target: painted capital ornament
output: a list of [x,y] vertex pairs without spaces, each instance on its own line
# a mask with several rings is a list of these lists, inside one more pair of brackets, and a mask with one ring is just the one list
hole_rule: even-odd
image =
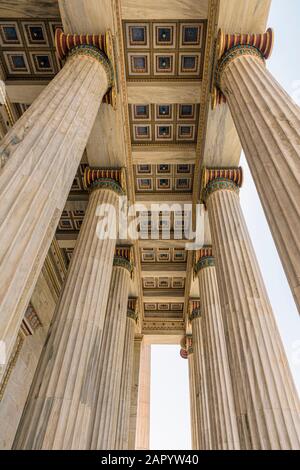
[[237,168],[204,168],[202,171],[201,194],[201,199],[205,206],[210,195],[219,190],[230,190],[238,193],[243,183],[243,171],[241,167]]
[[85,168],[83,181],[85,190],[92,191],[96,189],[109,189],[113,191],[122,196],[126,193],[126,187],[125,174],[123,169],[113,169],[105,168],[95,169],[87,167]]
[[198,274],[200,270],[205,269],[203,268],[211,267],[215,266],[215,260],[212,251],[212,247],[210,246],[206,246],[201,249],[196,251],[195,258],[195,267],[194,269],[196,274]]
[[60,29],[56,29],[55,34],[55,46],[58,59],[62,62],[75,55],[86,55],[100,62],[105,69],[108,80],[108,90],[103,99],[103,102],[111,105],[116,110],[116,84],[115,73],[116,67],[114,54],[113,39],[111,31],[109,30],[104,34],[66,34]]
[[128,270],[131,276],[132,276],[134,267],[132,247],[128,247],[120,246],[115,248],[115,252],[114,256],[113,265],[114,266],[120,267]]
[[274,42],[274,32],[270,27],[264,34],[244,34],[240,33],[236,34],[226,34],[220,29],[218,33],[216,58],[217,62],[215,73],[215,81],[212,93],[212,109],[223,102],[226,102],[226,93],[222,81],[223,73],[234,60],[246,55],[250,56],[264,64],[267,59],[271,56]]
[[138,303],[137,298],[129,298],[128,301],[127,313],[127,317],[133,320],[134,320],[135,323],[137,323],[138,317],[138,313],[137,309]]

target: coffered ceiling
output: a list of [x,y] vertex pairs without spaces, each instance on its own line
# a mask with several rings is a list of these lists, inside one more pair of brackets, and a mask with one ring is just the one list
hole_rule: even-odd
[[126,64],[126,72],[127,80],[181,80],[190,79],[201,80],[203,73],[203,68],[205,44],[206,40],[206,20],[182,21],[168,20],[170,21],[147,21],[143,22],[129,21],[123,21],[123,28]]
[[54,77],[56,73],[60,70],[61,65],[55,53],[54,40],[55,29],[62,26],[60,22],[52,19],[35,20],[12,18],[8,19],[0,18],[0,54],[1,64],[5,79],[24,80],[48,80]]

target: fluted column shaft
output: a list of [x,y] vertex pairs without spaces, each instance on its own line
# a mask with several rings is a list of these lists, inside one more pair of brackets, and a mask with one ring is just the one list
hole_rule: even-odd
[[203,327],[203,344],[205,361],[208,372],[207,376],[208,394],[208,404],[211,422],[212,448],[218,450],[236,450],[240,448],[237,422],[235,410],[233,390],[231,380],[221,309],[220,301],[214,262],[214,258],[210,257],[205,257],[199,260],[198,271],[199,287]]
[[199,449],[203,450],[211,450],[212,446],[211,425],[208,404],[207,373],[204,355],[203,342],[203,334],[202,319],[199,311],[197,314],[192,317],[192,328],[193,342],[194,360],[195,380],[196,398],[197,416],[198,414],[197,424],[198,430],[197,429]]
[[131,393],[133,374],[134,346],[135,324],[135,319],[127,315],[126,323],[125,338],[123,354],[121,386],[117,423],[117,431],[115,448],[119,450],[128,450],[129,446],[129,433],[130,415]]
[[91,193],[88,206],[68,272],[65,286],[57,308],[44,350],[42,354],[14,444],[14,448],[31,449],[87,449],[87,431],[93,411],[93,395],[96,385],[96,376],[99,365],[97,360],[100,348],[114,258],[115,240],[111,239],[102,240],[98,238],[99,220],[97,210],[100,204],[110,204],[117,208],[119,194],[107,189],[96,189]]
[[199,428],[197,412],[196,396],[195,379],[195,375],[194,354],[192,349],[188,353],[188,358],[189,380],[190,402],[190,410],[191,426],[192,448],[194,451],[200,448],[198,432],[198,426]]
[[221,87],[227,99],[236,128],[244,151],[279,254],[300,314],[300,158],[300,109],[274,78],[260,58],[253,55],[240,55],[230,62],[222,73]]
[[216,268],[226,336],[240,437],[241,448],[254,449],[298,449],[300,436],[299,402],[277,327],[240,206],[238,188],[235,184],[228,181],[218,181],[210,187],[210,194],[206,202],[208,210],[212,239],[216,261]]
[[133,374],[131,388],[130,411],[129,439],[129,443],[128,446],[129,450],[135,450],[136,446],[136,437],[137,419],[139,387],[141,354],[143,335],[136,335],[134,341],[134,347],[133,370]]
[[130,281],[130,271],[125,267],[114,265],[113,270],[106,314],[98,366],[98,380],[95,391],[95,405],[91,439],[91,449],[117,449],[116,444],[118,411],[121,389],[122,363],[125,337],[127,306]]
[[59,219],[67,198],[103,96],[107,90],[109,82],[105,67],[94,57],[77,54],[69,57],[64,67],[17,122],[1,143],[0,150],[0,235],[0,339],[6,343],[7,356],[8,358],[14,343],[26,308],[55,232]]
[[135,446],[136,450],[148,450],[150,445],[150,410],[151,376],[151,345],[144,342],[142,342],[141,349],[139,382],[137,414],[136,437],[136,442]]

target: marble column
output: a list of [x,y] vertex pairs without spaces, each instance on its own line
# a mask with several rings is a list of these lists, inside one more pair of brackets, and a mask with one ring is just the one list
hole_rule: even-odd
[[192,449],[197,451],[200,447],[199,446],[198,425],[199,426],[198,422],[197,409],[196,398],[195,375],[194,355],[192,341],[192,335],[186,335],[187,349],[188,360],[189,378],[190,405],[191,432],[192,444]]
[[138,400],[137,417],[136,440],[136,450],[148,450],[150,446],[150,397],[151,375],[151,345],[143,342],[141,347],[140,370]]
[[225,332],[227,343],[239,430],[241,449],[299,449],[300,436],[299,399],[293,381],[280,336],[241,209],[239,199],[239,190],[242,180],[242,169],[206,169],[202,180],[207,184],[203,187],[202,197],[207,207],[216,263],[216,267]]
[[208,400],[208,405],[211,422],[211,426],[212,448],[216,450],[238,450],[240,447],[238,429],[235,410],[233,390],[231,380],[228,357],[217,281],[215,267],[215,261],[212,255],[212,251],[211,247],[206,247],[196,252],[196,260],[195,271],[198,276],[199,282],[200,302],[202,314],[203,330],[203,344],[205,361],[208,372],[207,376]]
[[74,47],[69,53],[63,68],[10,130],[1,143],[0,148],[0,302],[1,319],[0,324],[0,340],[5,341],[8,358],[16,338],[21,322],[52,240],[74,178],[103,97],[111,85],[113,78],[113,71],[107,56],[98,47],[84,45]]
[[126,319],[129,289],[132,267],[132,250],[127,247],[118,247],[115,252],[113,269],[103,333],[100,352],[98,359],[98,378],[94,393],[94,404],[93,417],[91,431],[91,449],[110,450],[117,449],[116,444],[118,415],[121,390],[122,364],[124,348],[126,325]]
[[99,207],[111,207],[111,217],[113,217],[113,208],[118,215],[118,196],[124,193],[116,178],[121,179],[121,170],[103,171],[105,175],[102,179],[98,178],[100,170],[86,170],[85,180],[89,182],[91,192],[87,209],[72,258],[67,277],[41,357],[15,440],[14,447],[18,449],[89,449],[87,439],[91,419],[93,420],[94,393],[97,383],[98,361],[111,278],[116,240],[111,238],[101,239],[100,234],[102,226],[107,224],[99,218]]
[[129,444],[128,446],[129,450],[135,450],[136,446],[136,436],[137,420],[138,398],[140,371],[141,348],[142,348],[143,335],[137,334],[134,339],[134,349],[133,370],[133,374],[131,388],[130,413],[129,438]]
[[219,62],[217,72],[218,87],[225,95],[263,207],[278,251],[300,314],[300,151],[300,108],[282,88],[265,66],[265,59],[269,57],[273,43],[272,29],[263,35],[219,35]]
[[212,450],[212,441],[210,417],[208,403],[207,372],[204,355],[203,340],[203,330],[202,317],[200,309],[200,303],[197,301],[192,302],[192,310],[190,319],[192,326],[194,360],[195,382],[196,395],[197,417],[198,439],[199,449],[204,450]]
[[131,396],[131,392],[133,376],[134,354],[134,341],[135,329],[137,318],[137,299],[129,299],[128,303],[125,334],[122,365],[121,387],[117,423],[117,431],[115,448],[118,450],[129,450],[129,434],[130,416]]

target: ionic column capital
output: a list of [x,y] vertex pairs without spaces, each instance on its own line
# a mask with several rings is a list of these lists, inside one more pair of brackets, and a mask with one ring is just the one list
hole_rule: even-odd
[[200,301],[198,300],[190,300],[189,306],[190,310],[190,316],[189,318],[191,322],[196,319],[201,317]]
[[267,59],[271,56],[274,42],[274,32],[270,27],[264,34],[226,34],[221,30],[219,30],[217,42],[217,64],[215,78],[215,88],[213,93],[212,104],[213,109],[218,103],[220,103],[227,100],[223,94],[224,90],[222,82],[222,77],[224,72],[233,60],[246,55],[251,56],[264,64]]
[[115,108],[116,106],[115,78],[115,64],[112,31],[108,30],[105,34],[66,34],[60,29],[56,29],[55,34],[55,45],[58,58],[61,60],[67,59],[76,55],[84,55],[92,58],[101,63],[106,72],[108,83],[108,91],[103,100]]
[[131,319],[136,323],[138,319],[138,313],[137,309],[138,303],[137,298],[129,298],[128,301],[127,313],[127,317]]
[[198,274],[200,270],[205,269],[203,268],[211,267],[215,266],[215,260],[212,251],[212,247],[210,246],[206,246],[201,249],[196,251],[195,258],[195,265],[194,269],[196,274]]
[[122,196],[126,193],[126,189],[125,174],[123,169],[109,169],[105,168],[93,169],[87,167],[84,172],[84,188],[91,192],[98,189],[108,189],[113,191]]
[[122,247],[116,247],[115,250],[114,258],[113,262],[113,266],[120,267],[128,270],[131,276],[131,273],[132,275],[134,265],[133,264],[133,254],[132,247],[126,247],[120,246]]
[[219,190],[228,190],[233,191],[239,193],[239,189],[242,187],[243,181],[243,171],[241,167],[237,168],[223,168],[219,169],[215,168],[204,168],[202,174],[202,184],[201,182],[202,200],[205,205],[210,195]]
[[180,342],[181,349],[180,351],[180,355],[183,359],[187,359],[189,355],[193,353],[192,340],[192,334],[185,334],[187,335],[183,336]]

